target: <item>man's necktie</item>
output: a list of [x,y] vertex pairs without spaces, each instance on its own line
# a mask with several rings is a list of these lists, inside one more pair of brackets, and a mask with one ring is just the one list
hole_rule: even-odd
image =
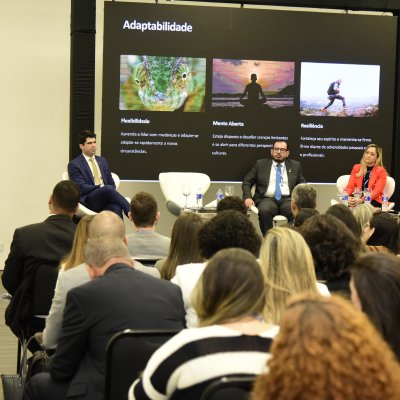
[[277,201],[280,201],[282,196],[281,191],[281,179],[282,181],[281,172],[281,165],[279,162],[276,166],[276,181],[275,194],[274,196]]
[[101,181],[98,169],[96,163],[95,164],[93,157],[89,158],[90,162],[91,162],[92,170],[94,178],[95,185],[100,185],[101,183]]

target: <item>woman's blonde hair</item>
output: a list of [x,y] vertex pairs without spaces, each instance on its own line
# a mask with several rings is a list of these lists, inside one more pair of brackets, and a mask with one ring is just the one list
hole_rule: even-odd
[[192,303],[200,322],[200,326],[205,326],[233,321],[247,315],[259,315],[263,311],[265,300],[265,293],[261,270],[256,258],[247,250],[236,248],[232,248],[219,251],[210,259],[193,292],[192,297]]
[[65,271],[81,264],[84,262],[83,249],[89,235],[89,228],[90,224],[94,217],[93,215],[87,215],[82,218],[79,222],[76,230],[71,251],[65,258],[61,260],[60,264],[61,270]]
[[281,324],[280,331],[271,348],[272,358],[268,361],[269,373],[259,376],[254,387],[252,400],[306,400],[351,399],[374,400],[378,399],[395,400],[400,399],[400,368],[393,353],[368,320],[366,316],[347,301],[338,296],[326,297],[310,294],[295,295],[290,301]]
[[361,165],[360,170],[356,175],[356,177],[364,176],[367,170],[367,166],[364,160],[364,153],[370,148],[374,147],[376,151],[377,155],[377,160],[376,158],[375,166],[379,167],[383,167],[383,151],[381,146],[374,144],[369,144],[365,149],[362,157],[360,163]]
[[266,286],[266,301],[264,313],[265,320],[275,324],[279,324],[285,309],[288,296],[305,291],[317,292],[315,269],[312,254],[307,244],[301,235],[293,229],[285,227],[277,227],[269,230],[263,240],[260,253],[260,263]]
[[361,236],[363,239],[363,234],[365,225],[369,222],[372,216],[375,211],[375,209],[371,204],[363,203],[356,206],[353,210],[353,214],[361,230]]

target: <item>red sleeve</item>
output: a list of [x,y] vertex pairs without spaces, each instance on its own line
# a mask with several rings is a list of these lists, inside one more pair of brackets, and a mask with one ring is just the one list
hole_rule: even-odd
[[384,167],[377,167],[375,171],[373,170],[374,175],[376,174],[378,177],[376,181],[375,182],[374,187],[369,186],[368,184],[369,187],[372,191],[371,200],[377,200],[380,202],[387,179],[387,173]]
[[356,175],[360,170],[360,164],[357,164],[353,166],[348,184],[346,188],[346,192],[350,195],[352,194],[356,185],[357,179]]

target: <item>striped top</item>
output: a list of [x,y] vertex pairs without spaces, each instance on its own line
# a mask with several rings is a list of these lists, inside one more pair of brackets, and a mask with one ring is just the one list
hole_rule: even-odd
[[186,329],[176,335],[157,350],[150,359],[143,373],[142,378],[135,381],[129,391],[129,400],[140,399],[196,399],[212,381],[220,377],[229,375],[240,376],[254,376],[266,371],[266,363],[270,356],[269,351],[273,338],[278,332],[279,328],[274,326],[258,335],[246,335],[232,329],[218,325],[213,325],[206,327]]

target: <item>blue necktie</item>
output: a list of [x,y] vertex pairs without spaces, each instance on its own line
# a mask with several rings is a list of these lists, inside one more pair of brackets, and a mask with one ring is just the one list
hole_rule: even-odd
[[276,181],[275,194],[274,196],[277,201],[280,201],[282,196],[281,191],[281,165],[279,162],[276,166]]

